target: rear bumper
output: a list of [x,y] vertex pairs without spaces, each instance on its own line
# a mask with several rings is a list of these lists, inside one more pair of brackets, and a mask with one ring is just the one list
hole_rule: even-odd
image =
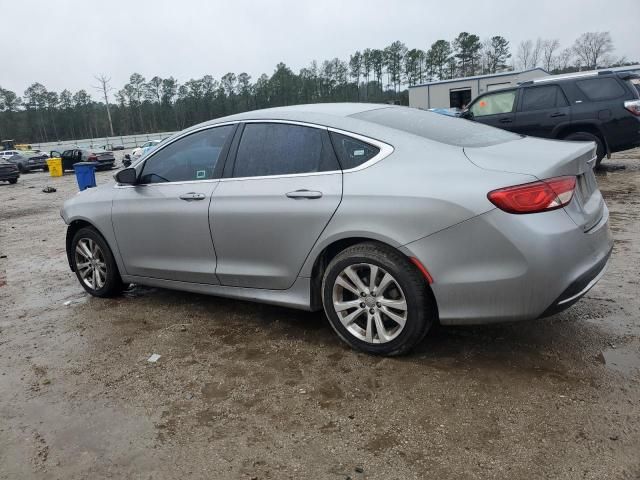
[[5,181],[19,178],[20,174],[18,170],[14,170],[16,171],[6,172],[0,172],[0,181]]
[[574,304],[584,296],[604,275],[606,271],[611,252],[611,249],[608,254],[599,262],[569,285],[567,288],[558,298],[541,316],[541,318],[553,315],[565,310]]
[[608,211],[605,206],[601,222],[586,233],[581,230],[563,209],[532,215],[511,215],[496,209],[430,236],[402,247],[405,254],[419,258],[433,277],[432,289],[436,299],[441,323],[446,325],[479,324],[518,320],[531,320],[560,311],[574,303],[592,287],[601,275],[614,245],[608,225]]
[[112,160],[100,161],[96,162],[96,169],[112,169],[115,163],[114,159]]

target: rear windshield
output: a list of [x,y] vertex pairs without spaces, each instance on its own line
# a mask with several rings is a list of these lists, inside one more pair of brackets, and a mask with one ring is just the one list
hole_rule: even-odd
[[459,147],[481,147],[503,143],[521,138],[520,136],[506,131],[471,121],[407,107],[391,107],[362,112],[351,116],[352,117],[420,136],[435,141]]

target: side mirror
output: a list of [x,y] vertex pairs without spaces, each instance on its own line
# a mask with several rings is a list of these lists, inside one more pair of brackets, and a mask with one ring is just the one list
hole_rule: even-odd
[[467,110],[463,110],[460,114],[460,117],[466,119],[473,119],[473,115],[469,109],[465,109]]
[[120,184],[131,185],[135,185],[137,181],[137,171],[133,168],[125,168],[114,175],[116,182]]

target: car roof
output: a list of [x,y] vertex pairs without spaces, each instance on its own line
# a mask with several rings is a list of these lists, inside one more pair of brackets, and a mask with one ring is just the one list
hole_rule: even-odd
[[172,138],[184,135],[192,131],[224,123],[255,120],[297,122],[329,127],[346,132],[358,134],[394,145],[395,141],[410,135],[417,136],[424,140],[452,146],[477,146],[500,143],[521,137],[512,133],[492,128],[485,125],[404,106],[384,104],[356,103],[326,103],[322,104],[298,105],[257,110],[220,118],[194,126],[176,134]]

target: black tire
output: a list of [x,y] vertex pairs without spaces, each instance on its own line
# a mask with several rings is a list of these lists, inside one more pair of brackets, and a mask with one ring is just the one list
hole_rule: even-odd
[[45,165],[42,170],[44,171],[42,172],[48,172],[49,169],[48,166]]
[[578,141],[592,141],[596,143],[597,147],[596,153],[597,157],[596,161],[595,168],[599,167],[606,153],[604,144],[600,138],[595,135],[588,132],[577,132],[567,135],[563,140]]
[[[74,236],[71,243],[71,255],[72,266],[80,283],[85,290],[93,296],[105,298],[116,296],[122,292],[124,286],[111,250],[101,234],[91,227],[84,227],[77,231]],[[79,242],[85,239],[89,239],[96,243],[101,249],[103,261],[106,266],[106,278],[103,286],[97,289],[92,288],[86,284],[79,271],[77,264],[76,248]]]
[[18,179],[16,178],[12,178],[14,179],[10,179],[8,180],[9,184],[16,184]]
[[[392,356],[406,353],[422,341],[437,317],[437,310],[435,301],[426,281],[415,265],[410,262],[408,258],[396,250],[381,244],[368,242],[351,246],[340,253],[330,262],[325,271],[322,282],[322,297],[324,309],[330,324],[342,340],[354,348],[370,354]],[[365,264],[373,265],[382,268],[391,275],[404,294],[407,309],[405,324],[395,338],[384,343],[374,343],[360,339],[346,328],[341,321],[334,307],[333,298],[334,285],[338,276],[349,266],[358,266]],[[358,322],[365,322],[369,315],[366,307],[363,314],[365,318],[359,317]]]

